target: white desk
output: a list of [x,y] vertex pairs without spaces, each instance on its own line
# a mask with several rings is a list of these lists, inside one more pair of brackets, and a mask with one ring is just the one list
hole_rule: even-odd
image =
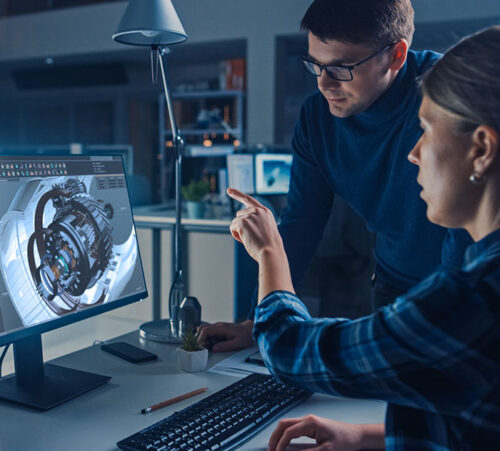
[[[140,340],[136,331],[118,338],[132,344],[139,345],[159,355],[159,360],[137,365],[127,362],[100,350],[98,346],[86,348],[53,361],[60,365],[111,376],[110,382],[81,396],[45,412],[40,412],[5,402],[0,401],[0,451],[57,451],[61,450],[104,451],[116,450],[118,441],[195,402],[236,381],[233,377],[203,372],[199,373],[186,373],[179,370],[174,346]],[[313,395],[308,401],[287,413],[286,416],[301,416],[311,413],[342,421],[364,423],[384,421],[385,402],[340,399],[322,395]],[[142,408],[201,387],[209,387],[208,391],[202,395],[189,399],[146,415],[139,414]],[[246,450],[262,450],[266,448],[268,439],[276,425],[276,421],[240,448]],[[227,354],[210,354],[209,366],[223,359]]]

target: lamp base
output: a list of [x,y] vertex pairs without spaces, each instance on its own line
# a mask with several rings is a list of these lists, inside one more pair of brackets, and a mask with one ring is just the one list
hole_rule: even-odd
[[144,323],[140,326],[139,331],[140,337],[149,340],[158,342],[167,343],[178,344],[182,342],[182,337],[178,337],[173,333],[172,328],[171,320],[167,318],[168,319],[157,320]]

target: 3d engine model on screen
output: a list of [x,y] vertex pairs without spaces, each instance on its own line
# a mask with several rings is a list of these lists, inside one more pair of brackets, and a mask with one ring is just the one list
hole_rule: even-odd
[[[97,299],[90,304],[83,302],[79,297],[88,289],[93,287],[102,275],[110,260],[113,245],[112,240],[110,220],[114,211],[109,204],[103,206],[89,195],[84,184],[71,178],[65,184],[55,185],[41,197],[36,207],[34,219],[34,231],[28,242],[28,259],[30,271],[39,293],[50,309],[59,315],[102,303],[105,298],[107,289],[103,288]],[[45,207],[50,200],[56,211],[51,223],[47,227],[43,225]],[[41,263],[36,267],[34,251],[36,245]],[[52,302],[57,295],[62,299],[63,305]]]
[[[0,220],[0,268],[4,283],[16,312],[25,326],[33,325],[74,312],[101,305],[119,298],[130,289],[127,285],[133,276],[138,260],[138,253],[135,230],[129,212],[128,198],[123,195],[124,181],[111,180],[109,189],[102,177],[86,175],[28,179],[20,184],[8,209]],[[118,183],[123,183],[122,188],[113,188]]]

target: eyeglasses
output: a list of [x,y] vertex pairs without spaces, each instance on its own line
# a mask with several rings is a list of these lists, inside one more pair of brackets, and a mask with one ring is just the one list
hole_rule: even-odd
[[395,45],[395,42],[387,45],[371,55],[355,64],[351,65],[323,65],[309,59],[305,56],[301,57],[307,72],[318,77],[320,77],[323,70],[333,79],[339,81],[353,81],[353,76],[352,71],[359,66]]

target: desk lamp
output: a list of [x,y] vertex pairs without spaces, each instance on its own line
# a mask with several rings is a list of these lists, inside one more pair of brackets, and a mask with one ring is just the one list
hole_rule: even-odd
[[181,332],[179,326],[179,307],[184,295],[184,285],[182,272],[181,241],[181,172],[184,143],[177,128],[170,94],[167,84],[164,63],[164,57],[168,54],[169,50],[167,46],[183,42],[188,37],[170,0],[131,0],[113,37],[115,41],[128,45],[142,46],[151,48],[151,64],[154,84],[156,80],[156,73],[159,64],[161,72],[162,81],[173,138],[173,147],[175,151],[175,175],[176,179],[175,196],[176,215],[174,245],[174,266],[175,276],[169,295],[169,319],[148,322],[140,326],[140,335],[144,338],[164,342],[177,343],[181,341]]

